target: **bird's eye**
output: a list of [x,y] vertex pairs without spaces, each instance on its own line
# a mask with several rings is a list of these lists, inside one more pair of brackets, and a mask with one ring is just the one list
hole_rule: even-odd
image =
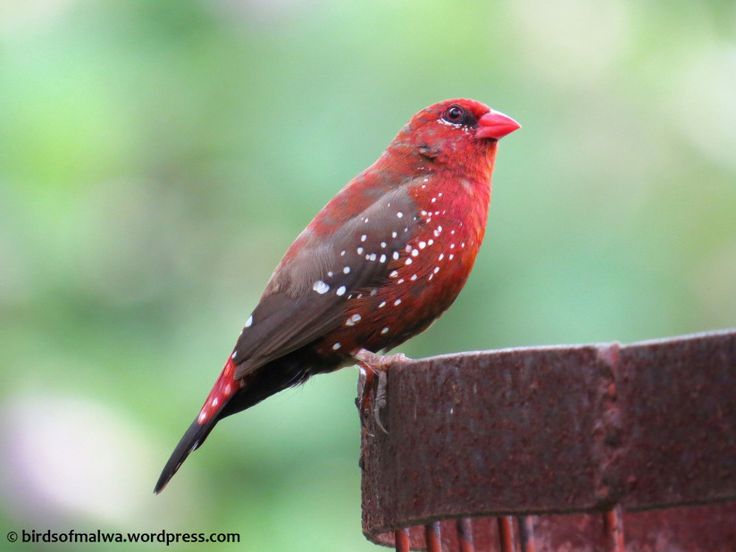
[[465,117],[465,113],[464,109],[458,106],[451,106],[444,112],[443,119],[450,123],[457,124],[462,123]]

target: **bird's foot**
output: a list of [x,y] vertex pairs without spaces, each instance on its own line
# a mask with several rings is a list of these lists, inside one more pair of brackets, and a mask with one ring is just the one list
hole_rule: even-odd
[[[361,348],[354,356],[360,367],[364,370],[365,380],[361,390],[358,406],[362,416],[366,416],[371,411],[377,426],[386,434],[389,434],[381,420],[380,411],[386,406],[387,398],[387,370],[393,363],[404,362],[409,359],[401,353],[381,356]],[[375,387],[375,397],[371,396],[371,387]]]

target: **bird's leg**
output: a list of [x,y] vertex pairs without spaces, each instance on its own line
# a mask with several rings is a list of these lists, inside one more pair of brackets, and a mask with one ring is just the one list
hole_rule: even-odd
[[[400,353],[392,355],[381,356],[361,348],[354,356],[358,363],[365,371],[365,383],[362,389],[359,406],[362,415],[366,415],[372,408],[372,413],[377,425],[384,433],[389,434],[381,421],[380,414],[381,409],[385,408],[387,397],[387,371],[390,365],[396,362],[403,362],[407,360],[406,356]],[[371,388],[375,385],[376,387],[375,396],[373,404],[371,409]],[[373,383],[377,380],[377,384]]]

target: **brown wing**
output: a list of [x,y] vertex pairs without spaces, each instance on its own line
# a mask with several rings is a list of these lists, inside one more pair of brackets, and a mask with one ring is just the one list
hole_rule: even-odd
[[233,357],[237,365],[236,378],[240,378],[269,363],[325,335],[346,322],[346,303],[354,294],[366,289],[379,286],[386,281],[394,263],[414,233],[417,208],[408,192],[411,182],[407,182],[378,197],[372,204],[356,213],[329,235],[315,232],[316,225],[327,215],[321,212],[300,236],[274,272],[264,293],[236,344]]

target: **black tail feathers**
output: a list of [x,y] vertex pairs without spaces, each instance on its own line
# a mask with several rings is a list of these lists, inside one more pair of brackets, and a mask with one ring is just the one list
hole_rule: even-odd
[[202,444],[217,422],[217,417],[201,426],[198,422],[196,418],[186,431],[180,440],[163,469],[154,489],[154,493],[157,494],[161,492],[188,456]]
[[[165,466],[154,489],[156,495],[161,492],[188,456],[201,445],[220,419],[249,408],[272,395],[286,388],[297,385],[303,382],[309,377],[310,373],[306,366],[318,365],[311,353],[298,350],[275,361],[250,376],[246,386],[242,388],[225,403],[221,405],[220,410],[201,426],[196,418],[182,437]],[[332,364],[325,368],[326,372],[335,368]]]

